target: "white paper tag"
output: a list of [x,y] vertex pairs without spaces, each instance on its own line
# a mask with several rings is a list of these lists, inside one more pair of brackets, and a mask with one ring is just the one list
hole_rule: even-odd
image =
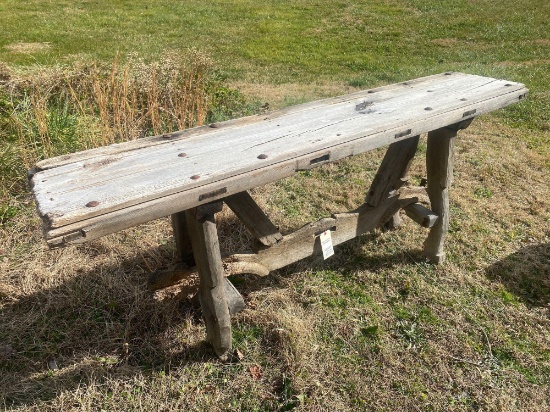
[[334,255],[334,251],[331,238],[331,231],[327,230],[320,235],[320,241],[324,259],[326,259]]

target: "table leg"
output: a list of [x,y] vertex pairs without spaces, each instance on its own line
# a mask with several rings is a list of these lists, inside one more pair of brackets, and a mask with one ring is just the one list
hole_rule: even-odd
[[196,207],[185,212],[186,220],[200,281],[199,296],[207,331],[207,339],[212,345],[217,354],[223,362],[229,358],[231,347],[231,328],[229,308],[224,288],[224,273],[219,245],[214,213],[198,214]]
[[[372,206],[376,206],[392,192],[399,189],[407,180],[407,174],[417,149],[419,140],[419,136],[413,136],[413,137],[394,143],[390,145],[370,187],[366,197],[366,202]],[[394,229],[400,225],[401,219],[398,210],[384,226],[388,229]]]
[[431,205],[431,210],[439,217],[433,227],[431,228],[427,238],[424,243],[424,250],[427,257],[433,262],[437,264],[442,263],[445,257],[444,248],[444,241],[449,225],[449,189],[452,183],[452,178],[454,158],[454,141],[458,131],[453,128],[443,128],[430,132],[428,136],[426,159],[427,171],[427,191]]

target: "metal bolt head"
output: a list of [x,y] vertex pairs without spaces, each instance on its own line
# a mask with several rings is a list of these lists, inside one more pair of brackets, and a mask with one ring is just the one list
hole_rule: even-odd
[[99,205],[99,202],[97,201],[91,201],[86,204],[86,207],[95,207]]
[[190,177],[192,178],[190,179],[195,180],[197,180],[201,177],[198,175],[194,175]]
[[259,159],[265,159],[269,156],[266,154],[260,154],[260,155],[256,157]]
[[178,156],[179,157],[185,157],[188,155],[186,153],[182,152],[183,153],[179,153]]
[[434,110],[430,107],[425,107],[424,109],[425,111],[429,111]]

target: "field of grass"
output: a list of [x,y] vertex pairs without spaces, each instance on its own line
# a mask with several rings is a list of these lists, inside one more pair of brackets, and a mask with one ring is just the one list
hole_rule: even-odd
[[[215,1],[132,0],[28,1],[0,0],[0,291],[0,409],[29,411],[60,410],[242,410],[251,411],[322,410],[545,411],[550,409],[550,25],[550,3],[544,0],[410,1],[377,0]],[[452,221],[447,243],[447,261],[439,267],[425,263],[420,248],[426,232],[407,220],[397,231],[377,231],[336,248],[336,256],[328,260],[308,259],[264,278],[233,278],[249,307],[232,318],[234,346],[244,355],[241,363],[221,364],[204,343],[205,329],[199,311],[175,289],[153,296],[146,288],[148,273],[171,264],[176,254],[169,223],[165,218],[81,246],[49,251],[42,238],[41,224],[24,184],[26,167],[38,158],[125,137],[110,136],[101,119],[101,101],[132,101],[136,95],[113,94],[117,87],[98,89],[115,69],[124,89],[143,73],[162,73],[162,62],[175,55],[182,56],[184,79],[198,79],[189,55],[208,61],[194,90],[198,100],[186,125],[248,113],[266,102],[273,108],[450,70],[524,82],[531,91],[527,101],[477,120],[459,135],[451,203]],[[284,233],[331,213],[349,210],[360,204],[382,157],[383,149],[306,172],[252,192]],[[247,232],[226,209],[219,218],[223,250],[246,247]],[[181,119],[147,117],[149,105],[134,137],[181,124]],[[424,175],[424,139],[410,174],[414,184]],[[85,67],[92,81],[72,82]],[[146,102],[158,102],[156,88],[148,88]],[[132,71],[136,60],[144,71]]]

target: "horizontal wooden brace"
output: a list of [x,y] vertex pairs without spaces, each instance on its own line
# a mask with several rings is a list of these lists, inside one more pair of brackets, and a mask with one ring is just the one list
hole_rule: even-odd
[[418,203],[414,203],[409,205],[404,208],[406,215],[421,226],[426,228],[430,228],[434,226],[438,219],[438,215],[429,209]]
[[[355,211],[333,215],[329,218],[324,218],[306,225],[291,234],[284,236],[282,240],[267,249],[263,249],[254,254],[235,254],[222,258],[225,276],[248,273],[266,277],[271,271],[281,268],[310,256],[321,253],[321,249],[318,234],[327,230],[331,230],[333,246],[345,242],[383,225],[388,219],[401,209],[418,202],[418,197],[400,199],[397,195],[383,200],[377,207],[364,204]],[[154,274],[150,277],[149,288],[153,290],[169,286],[189,276],[196,275],[196,268],[178,270],[166,275],[165,277]]]

